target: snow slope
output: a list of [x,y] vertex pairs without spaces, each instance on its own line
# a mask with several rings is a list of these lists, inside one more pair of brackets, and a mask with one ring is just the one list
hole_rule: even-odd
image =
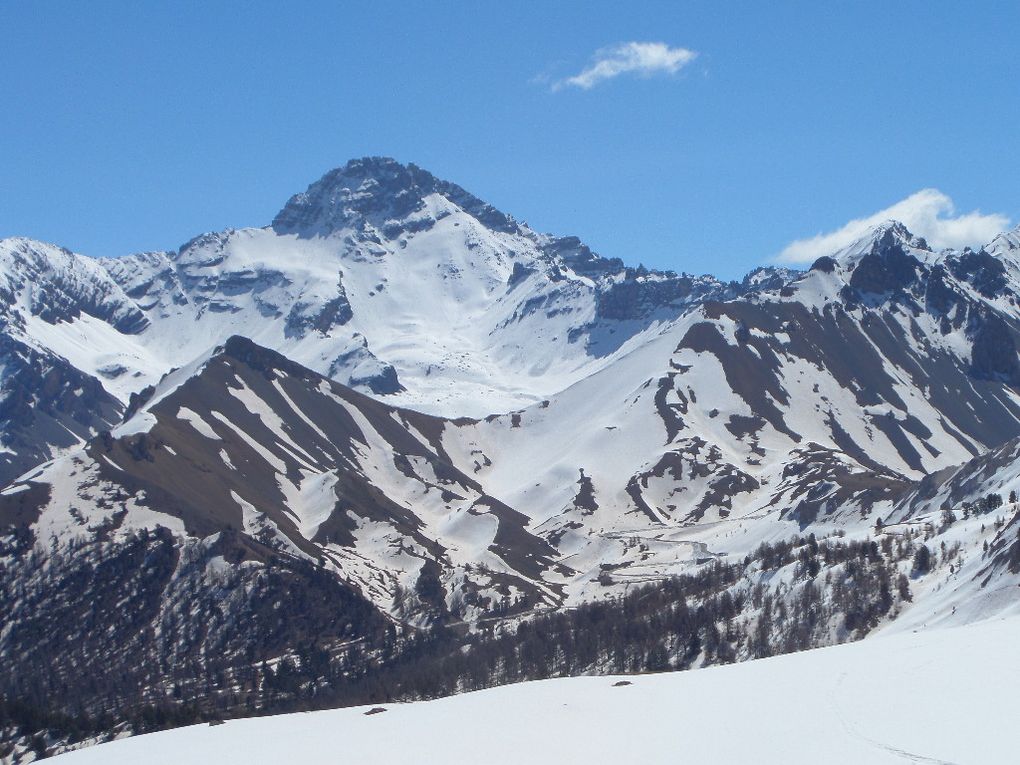
[[65,754],[54,761],[71,765],[144,763],[166,765],[200,762],[242,762],[252,765],[355,763],[624,763],[762,763],[848,765],[864,763],[1016,763],[1014,691],[1020,682],[1019,617],[954,628],[875,637],[862,642],[717,668],[628,678],[630,685],[617,685],[623,678],[585,677],[520,684],[428,702],[386,706],[386,712],[369,715],[366,707],[230,721],[218,726],[203,725],[136,737]]

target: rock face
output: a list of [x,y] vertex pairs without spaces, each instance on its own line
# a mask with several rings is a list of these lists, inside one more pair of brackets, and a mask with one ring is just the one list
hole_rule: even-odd
[[4,322],[22,325],[30,316],[51,324],[60,321],[67,322],[87,316],[104,323],[123,334],[136,334],[147,327],[145,315],[123,291],[117,283],[96,261],[83,259],[67,250],[21,238],[5,239],[0,250],[0,300],[5,307]]
[[993,314],[976,317],[972,350],[972,360],[970,373],[978,379],[1002,381],[1015,388],[1020,386],[1020,363],[1018,359],[1016,332],[1001,316]]
[[100,374],[112,379],[120,374],[118,365],[111,357],[92,367],[78,368],[74,360],[51,350],[48,342],[37,338],[59,324],[72,322],[97,327],[114,335],[131,336],[144,330],[148,323],[143,313],[95,261],[85,261],[66,250],[22,239],[8,239],[0,243],[0,450],[0,482],[6,482],[48,458],[57,449],[72,447],[99,430],[117,423],[124,408],[114,393],[109,392]]

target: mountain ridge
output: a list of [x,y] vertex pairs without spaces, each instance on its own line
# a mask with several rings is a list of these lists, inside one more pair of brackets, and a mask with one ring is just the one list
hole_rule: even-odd
[[[412,668],[408,688],[478,687],[485,679],[457,663],[469,648],[489,657],[511,679],[548,675],[552,659],[506,655],[514,629],[526,647],[532,622],[581,650],[572,671],[689,668],[858,639],[887,626],[963,623],[1009,610],[1020,575],[1017,445],[1020,441],[1020,240],[1008,231],[980,249],[934,251],[899,223],[884,224],[805,271],[757,268],[740,283],[638,268],[596,255],[577,238],[539,234],[417,167],[369,158],[332,171],[286,203],[274,226],[203,234],[174,251],[97,262],[24,239],[0,241],[0,458],[0,605],[18,618],[0,635],[1,687],[20,698],[51,694],[81,666],[96,676],[73,702],[95,714],[109,692],[121,710],[200,699],[209,711],[293,708],[336,684]],[[592,654],[571,630],[613,629],[609,614],[636,613],[642,602],[641,631],[632,658],[605,645]],[[89,638],[80,603],[98,601],[114,632],[107,642]],[[114,661],[128,679],[124,688],[101,676],[102,660]],[[456,669],[430,684],[431,650]],[[113,620],[112,603],[136,604],[137,619]],[[361,624],[321,607],[335,597]]]
[[[335,169],[311,186],[351,198],[364,182],[374,190],[358,198],[374,212],[341,231],[304,239],[275,233],[271,227],[202,234],[177,249],[97,261],[21,237],[0,241],[8,287],[0,295],[12,310],[2,329],[10,342],[29,349],[54,367],[70,365],[91,384],[121,406],[168,371],[234,334],[257,331],[256,341],[282,350],[323,373],[374,394],[402,396],[401,403],[446,414],[480,416],[544,398],[612,359],[634,334],[646,333],[648,322],[667,320],[706,296],[735,290],[713,279],[625,268],[620,260],[600,258],[575,237],[555,238],[525,229],[458,187],[419,169],[384,159],[365,159]],[[406,219],[385,237],[377,228],[389,219],[376,214],[393,194],[406,196]],[[452,336],[440,318],[464,311],[471,312]],[[41,457],[62,446],[45,442],[33,447],[23,439],[18,444]],[[423,294],[434,296],[426,314],[407,311]],[[379,185],[378,175],[403,179],[398,191]],[[374,337],[395,315],[407,318],[381,338]],[[106,417],[86,426],[95,428],[115,421]],[[497,219],[505,221],[493,230],[485,224]]]

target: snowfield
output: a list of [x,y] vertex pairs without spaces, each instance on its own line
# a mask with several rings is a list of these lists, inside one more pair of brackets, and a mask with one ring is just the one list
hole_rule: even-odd
[[1014,693],[1020,685],[1020,618],[1012,617],[959,627],[874,637],[862,642],[728,666],[677,673],[628,677],[585,677],[527,683],[426,702],[385,706],[385,712],[369,715],[366,707],[231,721],[216,726],[200,725],[118,741],[58,756],[60,764],[169,765],[203,762],[242,762],[251,765],[290,763],[521,763],[827,763],[1016,763]]

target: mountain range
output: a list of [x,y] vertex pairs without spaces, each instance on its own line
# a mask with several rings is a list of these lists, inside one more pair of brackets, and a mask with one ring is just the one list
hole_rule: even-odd
[[[866,627],[819,623],[810,645],[843,642],[889,626],[964,622],[1013,609],[1020,565],[1016,492],[1020,487],[1020,228],[975,249],[937,251],[894,220],[802,271],[763,266],[738,282],[632,267],[596,254],[576,238],[542,234],[424,169],[383,158],[364,158],[332,171],[287,202],[268,227],[203,234],[174,250],[98,260],[25,238],[0,241],[0,537],[3,685],[7,695],[30,698],[74,688],[79,708],[96,715],[113,695],[126,705],[207,696],[214,668],[217,693],[238,693],[240,668],[278,661],[309,641],[337,657],[353,643],[374,646],[440,625],[473,633],[625,595],[635,587],[748,561],[746,582],[725,584],[735,596],[761,587],[781,601],[801,591],[796,560],[770,566],[762,552],[795,536],[808,550],[820,540],[889,540],[886,562],[910,581]],[[109,603],[103,641],[82,626],[82,602]],[[764,616],[751,597],[733,621],[751,634]],[[116,689],[99,681],[115,655],[128,682]],[[909,557],[922,545],[935,551],[930,565]],[[95,685],[79,693],[75,671]]]

